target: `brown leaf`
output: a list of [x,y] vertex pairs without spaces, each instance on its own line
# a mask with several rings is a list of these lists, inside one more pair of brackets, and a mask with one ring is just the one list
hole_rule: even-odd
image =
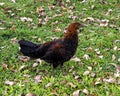
[[6,83],[4,84],[9,85],[14,85],[15,83],[15,82],[8,80],[4,82]]
[[112,57],[112,61],[113,61],[117,58],[116,57],[113,53]]
[[120,78],[118,81],[118,85],[120,85]]
[[47,88],[51,86],[53,84],[49,82],[46,86],[45,84],[45,88]]
[[108,9],[107,13],[104,15],[109,15],[112,11],[112,9]]
[[9,42],[13,44],[18,42],[18,41],[17,37],[15,37],[11,39],[12,40]]
[[12,3],[16,3],[16,1],[15,0],[11,0]]
[[84,89],[81,91],[87,95],[89,95],[89,91],[86,89]]
[[32,93],[28,93],[24,96],[36,96],[36,94]]
[[64,84],[68,83],[67,82],[67,80],[63,80],[59,83]]
[[91,73],[91,77],[95,77],[97,75],[95,73]]
[[115,83],[116,81],[116,79],[111,77],[109,79],[105,79],[104,77],[103,81],[106,82],[111,83]]
[[38,63],[34,63],[33,66],[33,67],[37,67],[38,65]]
[[77,57],[74,57],[70,59],[73,61],[78,62],[82,61]]
[[71,82],[69,82],[68,85],[73,88],[77,87],[75,86],[77,85],[75,85]]
[[87,67],[91,72],[92,68],[91,66],[90,66]]
[[0,1],[0,6],[2,6],[6,3],[1,2]]
[[91,71],[86,71],[82,74],[85,76],[91,73],[89,72]]
[[100,26],[107,26],[109,21],[110,20],[104,19],[106,20],[101,20],[100,22]]
[[80,96],[80,90],[77,90],[73,92],[73,96]]
[[32,18],[26,17],[20,17],[20,20],[23,22],[32,22],[33,21]]
[[40,75],[38,75],[34,77],[35,82],[40,83],[38,82],[42,82],[42,76]]
[[30,60],[30,57],[24,56],[18,56],[18,59],[22,61],[26,62]]
[[3,70],[4,68],[5,70],[8,69],[8,65],[4,63],[2,63]]
[[90,59],[89,55],[85,54],[83,57],[84,59],[89,60]]
[[118,62],[120,63],[120,58],[118,58]]

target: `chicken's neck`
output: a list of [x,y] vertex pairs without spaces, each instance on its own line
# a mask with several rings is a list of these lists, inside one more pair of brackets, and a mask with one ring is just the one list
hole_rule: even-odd
[[78,44],[78,34],[76,30],[74,31],[69,31],[65,34],[64,41],[65,42],[72,44],[73,46],[77,46]]

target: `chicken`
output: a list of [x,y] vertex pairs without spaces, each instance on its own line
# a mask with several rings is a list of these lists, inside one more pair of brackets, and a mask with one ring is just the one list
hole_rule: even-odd
[[35,44],[29,41],[25,40],[21,40],[18,42],[20,46],[20,50],[23,54],[32,58],[37,58],[35,59],[40,58],[42,60],[47,61],[45,62],[53,64],[53,68],[55,68],[59,65],[61,65],[62,66],[64,62],[68,61],[72,58],[75,53],[77,49],[78,43],[78,34],[77,30],[81,27],[83,26],[83,25],[77,22],[73,23],[72,23],[68,26],[67,31],[64,36],[64,37],[60,39],[56,39],[52,41],[47,42],[43,44]]

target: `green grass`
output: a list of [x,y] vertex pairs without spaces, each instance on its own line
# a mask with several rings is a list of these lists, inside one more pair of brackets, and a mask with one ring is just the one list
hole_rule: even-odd
[[[119,0],[104,0],[102,3],[102,0],[86,0],[88,1],[81,4],[82,0],[70,0],[70,4],[64,0],[64,4],[65,8],[64,9],[56,4],[53,10],[49,10],[49,6],[56,3],[52,0],[43,0],[43,3],[39,0],[16,0],[16,3],[12,3],[11,0],[0,0],[5,4],[0,6],[0,64],[0,96],[20,96],[21,94],[34,93],[38,96],[55,96],[56,93],[60,96],[72,96],[73,92],[77,90],[80,90],[79,96],[86,96],[86,94],[81,90],[86,89],[89,91],[89,96],[120,96],[120,84],[117,83],[120,81],[120,76],[116,77],[113,75],[118,67],[119,71],[120,62],[117,61],[120,57],[120,3]],[[77,57],[81,60],[80,62],[72,61],[66,62],[63,67],[65,71],[65,75],[63,75],[62,71],[59,67],[54,70],[54,76],[52,76],[53,71],[51,66],[44,61],[36,67],[33,68],[32,66],[37,60],[31,60],[26,62],[19,60],[18,56],[23,55],[19,51],[19,47],[17,43],[11,43],[11,39],[15,38],[15,37],[19,40],[23,38],[30,40],[37,43],[42,43],[50,40],[54,37],[63,37],[63,31],[70,23],[75,21],[82,22],[85,26],[82,31],[79,35],[79,44],[78,49],[75,55]],[[39,21],[38,14],[36,10],[43,5],[46,15],[42,17],[43,21],[46,16],[50,18],[47,22],[40,27],[38,25]],[[101,20],[107,19],[109,22],[107,26],[100,26],[98,19]],[[27,17],[32,18],[33,22],[23,22],[19,19],[22,17]],[[35,82],[34,77],[38,75],[42,75],[42,82],[38,83]],[[88,70],[88,66],[93,67],[89,74],[84,76],[83,73]],[[113,77],[115,80],[113,83],[105,82],[104,79],[108,79]],[[8,80],[13,82],[16,84],[11,85],[4,83]],[[83,58],[86,53],[91,58],[87,60]],[[93,22],[89,20],[84,20],[89,17],[95,18]],[[51,32],[57,28],[57,27],[62,30],[60,31]],[[95,52],[96,48],[100,51],[100,55]],[[45,87],[49,82],[52,85],[47,88]],[[112,10],[107,16],[106,14],[110,8]],[[54,17],[54,15],[58,15],[63,13],[65,13],[61,16]],[[74,21],[71,17],[75,16],[77,17]],[[115,56],[115,60],[111,60],[113,55]],[[4,64],[8,65],[8,67],[4,69]],[[95,76],[91,77],[91,73],[95,73]],[[96,81],[100,82],[100,84],[95,85]],[[110,64],[113,63],[118,66],[116,67],[114,66]],[[68,7],[72,6],[75,8],[71,9]],[[114,50],[114,48],[116,45],[118,49]],[[99,58],[99,56],[103,56],[103,59]],[[76,75],[80,78],[75,79]],[[22,65],[25,68],[20,69]],[[25,77],[26,74],[31,77]],[[95,6],[92,10],[91,6]],[[59,23],[52,24],[57,21]],[[119,40],[119,41],[115,43],[116,40]],[[112,25],[114,27],[109,27]],[[97,79],[100,78],[100,80]]]

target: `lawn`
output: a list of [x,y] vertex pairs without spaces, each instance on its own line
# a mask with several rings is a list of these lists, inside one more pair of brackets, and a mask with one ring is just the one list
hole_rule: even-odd
[[[120,96],[120,1],[118,0],[62,0],[61,3],[56,0],[0,0],[0,96]],[[63,68],[64,72],[62,70],[59,66],[54,70],[54,76],[53,73],[52,65],[48,64],[40,59],[34,60],[29,60],[29,58],[23,56],[23,54],[19,52],[19,46],[16,42],[24,38],[33,42],[38,43],[43,43],[64,36],[64,29],[72,22],[80,22],[84,24],[84,28],[79,32],[79,45],[76,53],[74,57],[69,61],[64,64]]]

